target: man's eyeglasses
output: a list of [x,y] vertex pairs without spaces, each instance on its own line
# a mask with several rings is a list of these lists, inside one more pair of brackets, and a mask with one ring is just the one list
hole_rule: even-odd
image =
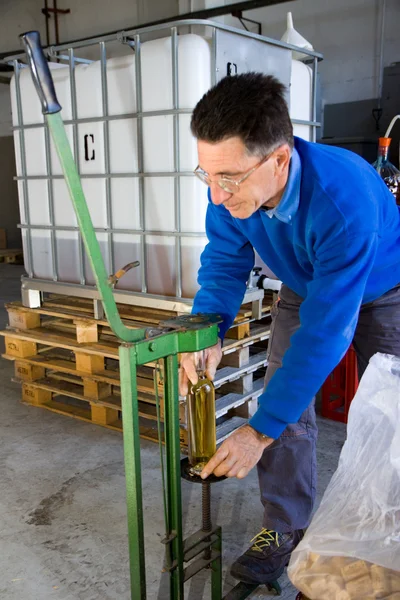
[[[270,158],[273,153],[272,151],[265,157],[256,165],[252,168],[246,173],[238,180],[233,180],[228,177],[224,176],[220,177],[216,182],[223,190],[229,193],[233,194],[237,193],[240,189],[240,184],[242,183],[249,177]],[[202,182],[209,186],[213,183],[209,176],[209,174],[202,169],[198,165],[194,171],[194,173]]]

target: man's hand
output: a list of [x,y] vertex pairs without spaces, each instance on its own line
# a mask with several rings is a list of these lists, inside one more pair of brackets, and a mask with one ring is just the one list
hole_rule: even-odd
[[225,440],[212,458],[203,469],[201,476],[204,480],[212,473],[218,477],[224,476],[231,477],[244,478],[259,461],[264,450],[273,443],[274,439],[264,437],[249,425],[246,424],[235,431]]
[[[192,384],[196,384],[198,380],[195,361],[195,353],[182,353],[181,358],[181,365],[179,371],[179,392],[181,396],[186,396],[188,392],[188,387],[189,379]],[[222,357],[221,340],[219,340],[217,344],[204,350],[206,363],[206,374],[209,379],[213,380],[218,366]]]

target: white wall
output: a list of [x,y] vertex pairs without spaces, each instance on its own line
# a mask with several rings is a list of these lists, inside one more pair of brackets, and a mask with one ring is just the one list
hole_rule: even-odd
[[41,0],[1,0],[0,5],[0,52],[5,52],[11,50],[17,50],[20,46],[18,38],[19,34],[32,29],[39,29],[42,35],[46,29],[44,25],[45,21],[41,11],[45,3]]
[[[296,28],[325,56],[320,66],[322,99],[324,103],[355,101],[377,97],[379,64],[380,22],[382,0],[297,0],[282,4],[246,12],[245,16],[262,22],[263,34],[275,38],[280,38],[286,27],[286,11],[292,11]],[[204,8],[233,3],[233,0],[58,0],[58,8],[69,7],[72,14],[59,16],[61,41],[97,34],[144,22]],[[18,48],[18,34],[29,29],[38,28],[44,37],[45,27],[42,12],[43,0],[2,0],[0,8],[0,52]],[[386,0],[386,19],[384,57],[384,66],[400,60],[400,0]],[[0,85],[0,135],[3,134],[9,108]],[[218,19],[241,28],[239,21],[229,16]]]
[[7,136],[12,135],[11,124],[11,113],[10,90],[9,85],[4,84],[0,84],[0,136]]
[[[17,50],[20,48],[18,36],[22,33],[29,30],[38,29],[43,36],[45,31],[44,24],[44,17],[41,13],[41,9],[45,3],[41,0],[1,0],[0,5],[0,53]],[[7,136],[12,134],[11,127],[11,113],[10,90],[8,85],[4,84],[0,84],[0,136]]]
[[75,0],[58,0],[58,8],[67,7],[71,9],[71,15],[60,16],[60,40],[68,40],[95,35],[140,24],[174,16],[179,13],[179,0]]
[[[59,9],[69,8],[71,12],[65,15],[59,15],[59,33],[61,42],[73,39],[95,35],[109,31],[121,29],[154,20],[166,18],[179,14],[179,0],[58,0],[57,4]],[[18,34],[31,29],[38,29],[44,40],[45,32],[45,18],[41,11],[44,5],[43,0],[0,0],[0,52],[17,49],[19,48]],[[50,19],[51,43],[55,43],[54,34],[53,17]],[[48,5],[52,7],[52,0],[48,0]]]
[[[321,77],[322,98],[325,103],[333,103],[355,101],[377,97],[379,64],[381,8],[384,0],[299,0],[269,7],[246,12],[245,16],[262,22],[263,35],[280,39],[286,28],[286,11],[292,11],[295,28],[312,43],[315,49],[324,55],[324,59],[319,66]],[[400,0],[386,0],[385,38],[384,53],[384,67],[400,60]],[[226,16],[224,23],[238,25],[238,20]],[[226,0],[226,4],[233,0]]]
[[[185,11],[190,10],[190,0],[59,0],[57,4],[59,9],[70,8],[70,14],[59,15],[59,36],[60,42],[96,35],[120,29],[155,20],[171,17],[179,14],[180,2]],[[17,50],[19,46],[19,34],[29,30],[35,29],[40,31],[42,43],[46,44],[46,37],[45,18],[41,11],[44,5],[43,0],[0,0],[0,53]],[[11,135],[11,108],[8,85],[0,84],[0,136]],[[97,48],[89,51],[80,51],[77,55],[92,58],[99,58]],[[128,50],[119,44],[117,48],[111,46],[108,56],[122,53],[126,54]],[[55,43],[53,18],[50,20],[50,43]],[[52,7],[52,0],[47,3]]]

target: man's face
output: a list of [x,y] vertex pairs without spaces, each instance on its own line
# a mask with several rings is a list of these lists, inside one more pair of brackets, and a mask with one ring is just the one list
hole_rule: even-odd
[[285,144],[273,152],[269,159],[239,185],[239,191],[233,194],[222,189],[218,184],[218,180],[223,176],[233,180],[238,180],[259,163],[262,157],[248,154],[244,145],[240,138],[234,137],[215,143],[198,140],[198,147],[199,167],[208,174],[211,181],[210,188],[212,202],[216,205],[223,204],[234,218],[245,219],[249,217],[263,205],[270,209],[278,204],[283,192],[287,179],[290,156],[290,148]]

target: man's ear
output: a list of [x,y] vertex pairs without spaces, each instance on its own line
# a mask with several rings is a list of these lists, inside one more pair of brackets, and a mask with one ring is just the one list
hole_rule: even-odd
[[275,162],[276,170],[275,169],[276,175],[281,175],[288,167],[290,162],[291,156],[291,150],[289,145],[285,144],[277,149],[276,154]]

